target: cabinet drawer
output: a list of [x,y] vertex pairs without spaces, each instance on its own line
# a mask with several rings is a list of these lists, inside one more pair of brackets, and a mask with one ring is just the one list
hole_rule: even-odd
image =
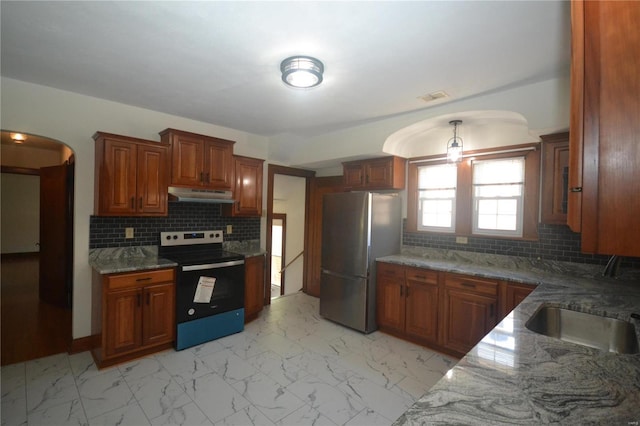
[[146,286],[146,285],[164,282],[174,282],[174,269],[162,269],[160,270],[155,270],[140,272],[120,274],[121,275],[110,275],[105,277],[105,285],[107,290],[121,289],[125,288]]
[[406,279],[416,281],[437,285],[438,283],[438,272],[421,268],[411,267],[407,267],[406,272]]
[[404,267],[401,265],[382,262],[377,262],[377,272],[378,276],[396,277],[404,279]]
[[446,274],[445,283],[446,288],[452,288],[480,294],[496,296],[498,292],[498,285],[497,281],[466,276],[462,275],[452,274]]

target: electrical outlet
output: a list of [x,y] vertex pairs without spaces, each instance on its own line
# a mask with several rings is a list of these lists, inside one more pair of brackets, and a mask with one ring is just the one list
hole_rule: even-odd
[[227,225],[226,228],[226,233],[228,234],[232,234],[232,225]]
[[134,228],[130,227],[129,228],[125,228],[125,239],[130,239],[134,238]]
[[462,237],[458,236],[457,238],[456,236],[456,243],[461,244],[468,244],[468,237]]

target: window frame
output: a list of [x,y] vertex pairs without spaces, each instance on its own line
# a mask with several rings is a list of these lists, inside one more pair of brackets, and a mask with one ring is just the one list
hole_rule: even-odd
[[[539,216],[540,182],[540,143],[524,144],[469,151],[465,152],[463,160],[457,166],[457,181],[454,232],[446,232],[418,229],[418,168],[424,164],[434,165],[446,163],[446,158],[442,155],[429,156],[410,158],[407,177],[407,221],[406,228],[407,232],[440,235],[447,235],[537,241],[538,237],[537,227]],[[482,160],[503,159],[513,157],[525,157],[525,173],[523,195],[522,236],[518,236],[493,233],[474,233],[474,213],[472,171],[473,160]]]
[[[446,198],[448,200],[452,200],[452,221],[450,227],[426,226],[421,226],[418,219],[416,225],[419,231],[433,232],[437,232],[450,234],[455,233],[456,220],[457,194],[457,175],[456,177],[456,185],[454,188],[455,195],[452,199]],[[420,217],[421,213],[420,192],[432,190],[438,190],[436,189],[429,189],[417,187],[417,218]],[[440,162],[437,164],[429,164],[426,166],[441,166],[446,164],[446,162]],[[419,177],[419,171],[418,174]]]

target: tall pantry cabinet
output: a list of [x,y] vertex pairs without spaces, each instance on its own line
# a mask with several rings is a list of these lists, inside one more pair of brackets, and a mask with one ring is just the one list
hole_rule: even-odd
[[640,1],[574,1],[572,3],[572,49],[569,200],[568,223],[572,230],[581,233],[583,252],[640,257],[640,153],[640,53],[640,29]]

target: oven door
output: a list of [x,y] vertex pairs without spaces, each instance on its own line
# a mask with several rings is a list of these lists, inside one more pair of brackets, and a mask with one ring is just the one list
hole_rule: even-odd
[[[176,323],[181,323],[237,309],[244,308],[244,260],[234,260],[225,262],[199,265],[189,265],[181,266],[177,277],[176,298]],[[204,302],[202,296],[204,286],[212,284],[210,278],[216,278],[210,298],[206,296]],[[200,282],[201,286],[199,295],[196,294]]]

